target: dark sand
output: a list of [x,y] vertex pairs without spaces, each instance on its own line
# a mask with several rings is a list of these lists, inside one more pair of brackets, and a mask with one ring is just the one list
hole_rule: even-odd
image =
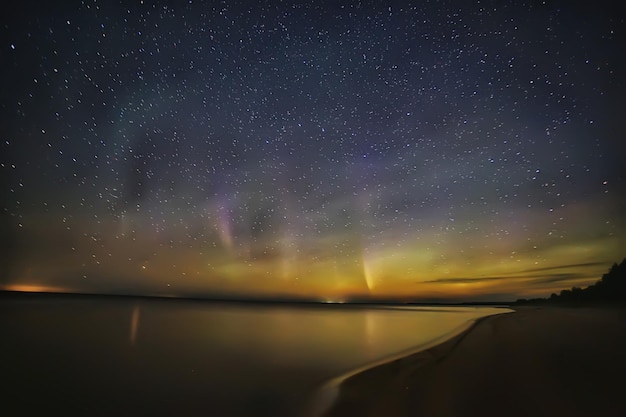
[[365,371],[349,378],[341,385],[339,397],[333,407],[326,413],[326,417],[482,416],[626,416],[626,309],[590,308],[571,309],[546,307],[542,308],[525,307],[511,313],[488,317],[481,320],[467,332],[436,347]]

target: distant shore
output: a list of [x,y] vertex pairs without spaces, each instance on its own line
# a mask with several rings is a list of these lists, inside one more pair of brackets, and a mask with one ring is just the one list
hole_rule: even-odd
[[379,417],[532,416],[626,416],[626,403],[623,399],[623,380],[626,374],[626,308],[608,308],[514,307],[517,312],[484,318],[469,330],[433,348],[364,371],[345,380],[340,388],[338,399],[324,417]]

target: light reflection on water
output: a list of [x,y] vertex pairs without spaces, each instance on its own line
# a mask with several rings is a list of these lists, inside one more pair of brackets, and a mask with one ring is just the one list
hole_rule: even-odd
[[137,333],[139,325],[140,315],[140,306],[138,303],[133,309],[130,326],[130,337],[129,335],[131,347],[132,346],[134,346],[136,342],[137,337]]
[[3,336],[0,352],[7,365],[3,377],[14,382],[8,387],[9,409],[13,406],[23,414],[60,411],[65,415],[132,415],[211,415],[234,416],[295,416],[318,386],[328,380],[356,368],[410,348],[423,345],[471,320],[501,311],[493,308],[367,308],[359,306],[300,306],[155,300],[56,298],[50,299],[0,302],[0,326]]

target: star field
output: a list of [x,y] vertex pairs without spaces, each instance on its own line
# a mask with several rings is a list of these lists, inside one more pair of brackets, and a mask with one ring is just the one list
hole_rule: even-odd
[[288,297],[317,299],[384,298],[494,299],[546,294],[572,285],[585,286],[597,279],[608,265],[623,257],[625,223],[623,146],[625,8],[609,2],[592,5],[569,2],[411,2],[337,4],[332,2],[66,2],[61,6],[27,1],[2,13],[1,151],[3,264],[0,282],[5,288],[205,296]]

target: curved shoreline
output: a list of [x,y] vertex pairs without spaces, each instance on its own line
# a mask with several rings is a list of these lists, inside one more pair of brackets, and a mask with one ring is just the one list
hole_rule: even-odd
[[[507,307],[502,307],[502,312],[493,314],[475,319],[469,320],[456,328],[428,342],[382,358],[373,362],[368,363],[328,380],[317,389],[301,417],[323,417],[337,404],[342,386],[349,379],[373,369],[385,366],[393,362],[420,355],[425,357],[420,359],[426,364],[429,358],[434,350],[443,348],[447,351],[453,349],[477,324],[486,319],[515,311]],[[450,345],[450,349],[446,348]]]
[[552,417],[556,415],[609,417],[626,415],[626,403],[623,399],[623,386],[619,384],[626,372],[626,308],[515,307],[516,314],[500,314],[479,319],[468,330],[445,342],[426,350],[365,370],[342,381],[339,397],[322,416],[327,417],[456,417],[460,416],[501,417],[504,411],[508,417]]

